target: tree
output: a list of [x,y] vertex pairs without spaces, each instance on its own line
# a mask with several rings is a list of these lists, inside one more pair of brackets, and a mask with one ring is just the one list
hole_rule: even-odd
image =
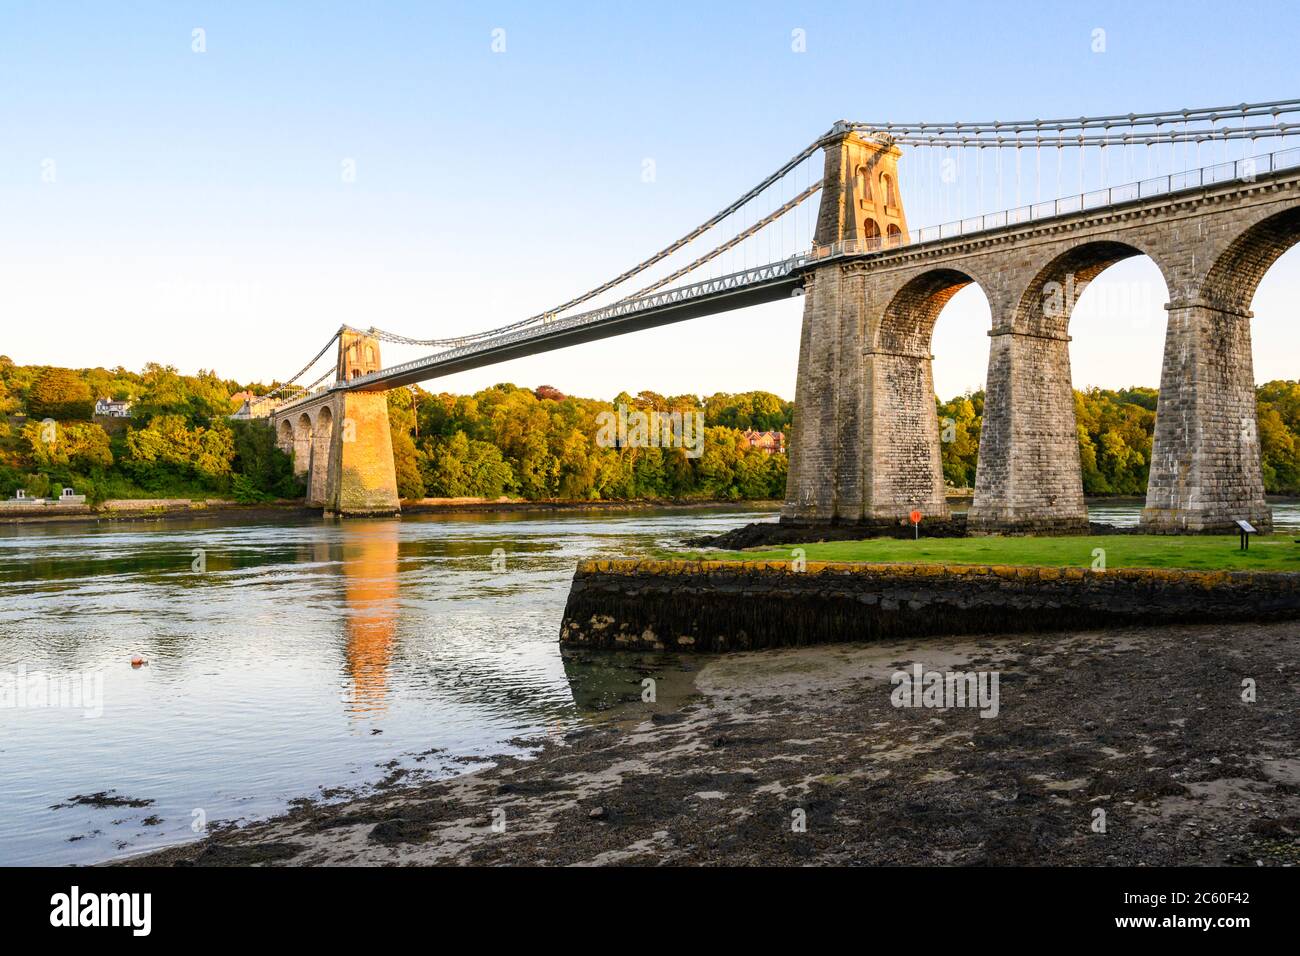
[[940,448],[944,480],[948,485],[958,488],[970,488],[974,485],[981,427],[982,393],[969,393],[938,405]]
[[398,497],[404,499],[419,499],[426,496],[426,486],[419,468],[418,452],[411,435],[404,431],[398,430],[392,432],[392,442]]
[[303,481],[294,475],[292,458],[277,446],[274,433],[268,423],[263,421],[230,421],[236,456],[231,464],[232,473],[240,480],[232,480],[231,489],[237,499],[245,502],[264,501],[279,498],[290,499],[299,497],[305,492]]
[[127,436],[128,466],[132,474],[147,488],[163,488],[178,481],[196,481],[213,490],[226,490],[236,452],[233,431],[224,420],[213,423],[211,427],[189,426],[184,417],[179,415],[160,415],[153,417],[145,428],[132,429]]
[[113,460],[108,435],[100,426],[92,423],[70,423],[49,425],[44,422],[28,422],[22,429],[21,435],[31,462],[43,470],[64,466],[70,466],[85,469],[102,469],[112,466]]
[[0,379],[0,415],[7,415],[12,414],[18,411],[20,407],[20,402],[17,396],[12,394],[5,382]]
[[1300,382],[1272,381],[1257,388],[1257,416],[1265,487],[1267,492],[1285,494],[1300,494]]
[[41,419],[50,418],[60,421],[79,420],[90,420],[93,416],[94,402],[89,387],[83,379],[70,369],[50,367],[40,372],[33,383],[27,397],[27,409],[30,417]]
[[133,416],[146,423],[155,416],[183,416],[191,426],[205,425],[225,418],[230,410],[230,392],[226,384],[210,371],[202,371],[196,376],[181,376],[174,367],[151,363],[145,366],[139,398],[133,409]]
[[494,445],[469,439],[464,432],[457,431],[450,439],[439,439],[421,459],[421,471],[428,494],[438,497],[481,497],[491,499],[498,498],[514,487],[514,478],[509,465],[505,462],[499,449]]

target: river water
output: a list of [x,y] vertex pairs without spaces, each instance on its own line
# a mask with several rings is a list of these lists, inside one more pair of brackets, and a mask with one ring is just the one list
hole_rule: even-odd
[[[191,839],[203,823],[258,818],[281,811],[294,798],[342,796],[400,777],[408,780],[463,771],[492,755],[522,751],[521,739],[561,732],[617,700],[637,698],[645,663],[585,664],[561,659],[556,637],[574,566],[582,558],[635,556],[688,535],[721,531],[775,515],[741,508],[421,515],[381,521],[302,519],[240,524],[218,519],[0,527],[0,679],[51,689],[44,679],[83,680],[90,693],[73,707],[0,706],[0,864],[90,863]],[[1110,505],[1094,510],[1094,520],[1133,523],[1138,505]],[[1275,510],[1279,527],[1300,528],[1300,509],[1293,505]],[[73,800],[107,791],[110,806]],[[111,805],[113,798],[151,802],[141,806]]]

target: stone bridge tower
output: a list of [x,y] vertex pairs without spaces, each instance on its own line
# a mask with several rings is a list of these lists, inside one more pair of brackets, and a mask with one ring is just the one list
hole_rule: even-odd
[[[282,406],[271,415],[281,449],[293,455],[295,472],[307,478],[307,503],[344,516],[370,516],[393,515],[400,510],[396,481],[386,391],[333,388]],[[346,327],[339,334],[336,370],[338,382],[348,382],[381,368],[380,342],[374,336]]]
[[[929,517],[947,517],[928,337],[905,334],[882,335],[879,311],[863,271],[847,270],[840,261],[814,270],[807,275],[787,498],[781,517],[786,521],[823,523],[892,521],[916,508]],[[863,136],[839,123],[822,142],[825,166],[814,247],[828,255],[846,247],[855,252],[870,252],[906,245],[909,238],[899,183],[898,162],[901,152],[888,138]]]
[[907,228],[899,187],[897,163],[902,152],[885,138],[868,138],[838,125],[821,143],[824,153],[823,186],[814,241],[816,245],[828,245],[843,240],[865,240],[863,248],[871,248],[878,239],[881,246],[904,244],[907,240]]
[[338,346],[338,356],[336,368],[336,381],[350,381],[356,377],[381,370],[379,339],[371,335],[345,326],[340,330]]

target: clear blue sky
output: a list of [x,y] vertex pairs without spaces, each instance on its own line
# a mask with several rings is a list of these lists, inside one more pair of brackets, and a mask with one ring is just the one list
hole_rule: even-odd
[[[1113,113],[1297,96],[1294,3],[949,3],[470,4],[416,3],[42,3],[5,1],[0,14],[0,348],[20,363],[138,367],[149,359],[251,381],[292,373],[342,321],[424,335],[454,334],[522,318],[620,271],[713,212],[841,117],[946,120]],[[764,388],[792,397],[799,327],[799,303],[790,301],[459,375],[427,387],[464,391],[505,379],[598,397],[646,387],[667,393]],[[1141,261],[1116,266],[1089,291],[1072,326],[1075,385],[1157,384],[1163,319],[1153,266]],[[1273,268],[1255,301],[1256,378],[1298,377],[1300,260],[1294,251]],[[944,394],[984,383],[987,320],[978,291],[968,289],[944,312],[934,342],[937,388]],[[807,52],[791,51],[793,29],[806,31]],[[645,158],[656,161],[656,182],[641,181]],[[205,30],[206,53],[192,51],[194,28]],[[1106,30],[1106,52],[1092,51],[1094,29]],[[496,28],[505,29],[505,53],[491,50]],[[355,182],[343,182],[342,163],[355,162]]]

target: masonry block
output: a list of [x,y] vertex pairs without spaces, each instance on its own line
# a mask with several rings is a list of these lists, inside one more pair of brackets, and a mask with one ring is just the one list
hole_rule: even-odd
[[331,455],[333,466],[329,471],[325,505],[327,511],[346,516],[391,515],[400,511],[386,398],[386,393],[353,391],[339,394],[341,415],[333,431]]
[[1245,519],[1263,533],[1272,530],[1271,512],[1264,498],[1250,336],[1250,314],[1197,305],[1170,308],[1146,506],[1140,519],[1144,529],[1154,532],[1236,531],[1235,520]]

